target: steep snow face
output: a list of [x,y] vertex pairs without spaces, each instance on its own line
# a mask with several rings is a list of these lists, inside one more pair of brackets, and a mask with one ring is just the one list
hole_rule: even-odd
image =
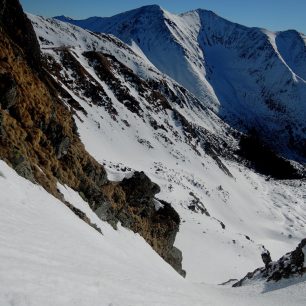
[[0,160],[0,206],[1,210],[0,219],[0,304],[4,306],[9,305],[23,306],[28,305],[34,306],[73,305],[83,306],[88,305],[96,306],[101,305],[149,305],[187,306],[192,305],[249,305],[253,306],[266,304],[305,305],[304,283],[296,284],[290,287],[272,291],[273,287],[260,284],[239,289],[193,283],[182,278],[155,253],[141,237],[120,227],[116,232],[107,223],[101,222],[77,193],[65,186],[58,185],[66,200],[82,211],[101,229],[103,234],[98,233],[75,215],[62,203],[50,195],[42,188],[20,177],[4,162]]
[[[197,98],[172,79],[158,70],[147,58],[144,58],[137,52],[114,37],[110,35],[97,35],[86,31],[80,28],[53,19],[40,17],[29,14],[27,15],[31,20],[44,53],[50,55],[60,61],[60,57],[55,54],[64,49],[71,50],[79,64],[90,66],[87,59],[83,56],[84,52],[93,50],[111,55],[130,69],[143,80],[147,80],[164,84],[165,90],[171,96],[175,103],[171,103],[171,107],[175,108],[184,116],[190,117],[190,121],[204,128],[213,134],[218,135],[225,139],[232,140],[228,142],[234,142],[233,137],[228,137],[229,127],[221,121],[218,116],[208,109],[203,107]],[[95,72],[90,69],[89,74],[95,80],[99,79]],[[143,104],[148,102],[139,95],[135,98],[142,99]],[[125,80],[120,80],[125,86]],[[118,72],[118,77],[120,77],[120,72]],[[107,86],[103,85],[105,90]],[[129,92],[132,89],[128,88]],[[155,109],[150,110],[155,112]]]
[[290,30],[286,31],[277,33],[275,41],[277,46],[277,49],[286,63],[295,74],[300,77],[305,81],[306,79],[306,50],[305,46],[306,42],[306,38],[305,35],[294,30]]
[[[277,150],[291,158],[301,158],[305,141],[306,127],[305,120],[306,114],[305,95],[306,97],[305,66],[306,47],[304,35],[293,31],[275,33],[262,29],[245,27],[228,21],[209,11],[198,10],[178,15],[174,15],[156,6],[142,8],[108,18],[98,18],[79,21],[64,20],[95,31],[113,34],[128,44],[135,50],[139,50],[161,71],[170,76],[190,91],[200,100],[202,104],[208,106],[229,124],[244,131],[255,128],[265,141],[271,145]],[[288,146],[299,152],[295,155],[288,152]],[[275,137],[280,137],[279,141],[275,143]]]
[[122,60],[127,66],[144,79],[149,78],[153,79],[160,78],[162,74],[148,61],[138,55],[127,45],[122,44],[122,42],[111,36],[90,34],[85,30],[79,27],[74,26],[52,19],[47,19],[29,14],[28,17],[31,20],[36,32],[37,36],[40,41],[43,51],[51,50],[58,47],[75,48],[83,51],[96,50],[103,52],[107,52],[111,53],[120,60]]
[[145,55],[159,70],[173,78],[199,97],[206,106],[216,107],[218,102],[209,84],[205,78],[205,68],[203,64],[203,54],[199,65],[197,57],[201,56],[201,51],[198,47],[194,45],[190,35],[194,36],[193,31],[186,26],[184,20],[166,11],[155,5],[153,6],[148,6],[108,18],[102,18],[96,17],[81,21],[73,21],[63,18],[61,20],[71,23],[96,32],[102,32],[112,34],[121,39],[136,50],[140,49]]
[[[201,28],[199,32],[198,41],[206,57],[206,64],[211,72],[208,76],[221,102],[221,116],[225,117],[234,111],[237,116],[241,113],[246,116],[247,122],[252,122],[249,126],[265,125],[269,127],[275,125],[282,127],[282,121],[294,123],[296,119],[297,126],[295,130],[301,132],[299,125],[304,123],[302,118],[305,114],[305,104],[303,100],[305,93],[305,82],[297,75],[292,70],[278,51],[275,41],[275,34],[268,31],[255,28],[248,28],[226,21],[211,13],[209,14],[205,11],[196,11],[183,16],[190,18],[190,14],[197,14],[201,20]],[[269,125],[266,121],[267,118],[273,122]]]
[[[306,106],[304,100],[306,93],[306,85],[302,76],[298,72],[303,70],[305,63],[297,70],[295,62],[302,63],[305,52],[305,41],[300,37],[291,38],[291,46],[295,40],[295,47],[290,59],[284,47],[289,45],[288,41],[280,43],[280,37],[287,36],[283,33],[273,33],[266,30],[245,27],[225,20],[211,12],[200,10],[181,15],[182,18],[188,21],[189,27],[197,29],[197,39],[194,43],[199,45],[204,55],[208,79],[214,89],[220,103],[219,114],[223,119],[237,127],[242,124],[249,129],[256,128],[269,143],[274,144],[273,138],[277,134],[280,139],[278,144],[285,144],[297,142],[297,147],[302,148],[305,137],[305,124]],[[292,136],[290,130],[294,131]]]
[[[183,253],[183,266],[187,271],[187,280],[199,282],[219,283],[234,277],[238,279],[261,264],[260,251],[262,243],[271,251],[272,256],[278,257],[291,250],[304,235],[304,225],[306,221],[305,202],[305,183],[296,181],[269,181],[232,161],[223,159],[227,152],[233,152],[237,146],[232,130],[210,111],[202,107],[196,98],[170,78],[164,75],[120,41],[107,35],[99,36],[61,22],[29,15],[40,40],[41,46],[54,78],[63,89],[62,96],[68,107],[72,108],[81,138],[87,150],[101,163],[105,164],[110,180],[120,180],[134,170],[145,171],[153,181],[158,183],[161,187],[160,199],[171,202],[182,218],[181,227],[175,244]],[[137,77],[126,66],[149,79],[146,81]],[[103,60],[94,54],[84,51],[103,51]],[[158,96],[154,95],[154,85],[160,92]],[[103,69],[98,68],[104,62]]]

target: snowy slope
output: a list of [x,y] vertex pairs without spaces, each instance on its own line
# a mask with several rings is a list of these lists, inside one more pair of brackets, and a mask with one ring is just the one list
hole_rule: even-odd
[[[264,140],[278,151],[293,159],[299,159],[304,155],[306,106],[304,97],[306,96],[305,69],[306,57],[305,36],[295,31],[288,31],[275,33],[264,29],[245,27],[228,21],[218,16],[212,12],[200,9],[179,15],[174,15],[154,5],[140,8],[135,10],[107,18],[90,18],[82,21],[60,19],[97,32],[111,33],[125,42],[135,50],[140,50],[161,71],[170,76],[194,94],[205,105],[210,107],[229,124],[234,127],[243,130],[255,128]],[[273,141],[277,135],[278,142]],[[289,145],[291,152],[287,152]]]
[[187,109],[182,109],[181,105],[173,104],[172,106],[181,110],[184,115],[192,116],[193,121],[207,129],[215,133],[220,133],[226,138],[225,133],[221,131],[225,129],[225,124],[208,108],[202,108],[198,99],[184,88],[181,90],[179,85],[171,78],[158,70],[147,58],[143,56],[143,53],[139,54],[139,50],[122,43],[120,40],[110,35],[90,33],[82,29],[56,20],[51,18],[45,18],[28,14],[29,19],[31,20],[44,53],[54,55],[59,47],[64,47],[73,50],[81,62],[83,52],[93,50],[109,54],[115,58],[133,71],[136,75],[145,80],[161,81],[165,83],[169,90],[173,91],[175,95],[186,103]]
[[[278,257],[290,250],[305,236],[304,224],[306,220],[305,201],[305,182],[293,181],[268,181],[263,177],[230,160],[222,158],[222,151],[226,152],[228,147],[235,146],[235,139],[230,128],[211,112],[198,106],[198,101],[187,91],[180,88],[177,83],[166,77],[139,55],[114,38],[106,35],[99,36],[57,21],[29,15],[40,40],[42,49],[51,64],[55,62],[61,67],[60,75],[50,68],[55,79],[80,107],[75,109],[75,118],[81,138],[87,149],[97,160],[106,166],[110,179],[119,180],[134,170],[144,171],[161,186],[162,192],[158,197],[172,203],[183,221],[175,245],[183,251],[183,266],[187,271],[187,279],[198,282],[220,283],[230,278],[240,278],[247,272],[261,265],[260,253],[262,244],[271,251],[272,256]],[[164,109],[160,100],[151,99],[152,89],[148,83],[142,83],[131,74],[127,75],[120,62],[126,65],[143,78],[166,83],[179,102],[172,101],[170,93],[164,95],[171,107]],[[116,59],[108,58],[113,76],[111,81],[98,73],[97,60],[92,62],[83,52],[90,50],[100,51],[109,56],[114,55]],[[124,88],[129,100],[133,100],[137,110],[131,109],[129,103],[124,103],[118,94],[118,88]],[[83,88],[95,84],[95,92],[101,94],[95,103]],[[217,150],[220,157],[219,164],[204,146],[205,142]],[[179,114],[183,114],[191,129],[184,128],[184,121],[178,118]],[[85,71],[83,79],[77,73],[80,66]],[[220,163],[227,167],[232,176],[228,175]]]
[[1,209],[0,220],[0,304],[4,306],[11,305],[19,306],[64,305],[108,305],[119,306],[132,305],[165,305],[169,306],[198,305],[301,305],[305,304],[305,283],[303,278],[297,283],[284,282],[280,285],[257,284],[240,289],[193,283],[182,278],[170,267],[147,245],[143,239],[122,228],[115,231],[107,224],[99,220],[90,210],[88,205],[73,191],[63,186],[59,186],[66,199],[85,212],[96,225],[102,229],[103,235],[94,230],[78,218],[60,202],[47,193],[44,189],[20,177],[1,160],[0,190],[1,194],[0,205]]
[[[218,102],[210,86],[204,77],[205,69],[202,63],[199,67],[195,66],[187,57],[188,54],[192,60],[196,59],[202,54],[203,61],[203,55],[198,47],[196,51],[189,38],[192,33],[178,17],[162,10],[159,6],[155,5],[147,6],[108,18],[92,18],[82,21],[69,20],[68,22],[96,32],[111,33],[125,42],[135,50],[141,50],[150,61],[160,70],[176,80],[193,93],[207,106],[215,107]],[[177,36],[171,26],[174,26],[178,32],[178,27],[184,29]],[[188,46],[182,45],[178,38],[189,41]],[[63,21],[68,21],[64,18],[59,19]],[[175,22],[179,22],[178,26]]]

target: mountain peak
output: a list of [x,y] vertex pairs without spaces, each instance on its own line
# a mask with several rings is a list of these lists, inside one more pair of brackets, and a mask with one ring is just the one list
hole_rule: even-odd
[[194,14],[194,13],[198,14],[202,16],[202,15],[218,17],[220,18],[222,18],[213,11],[209,10],[207,10],[202,8],[198,8],[198,9],[191,10],[180,14],[182,16],[190,14]]
[[151,4],[153,5],[146,5],[139,8],[141,9],[156,10],[162,10],[162,9],[159,5],[155,4]]
[[73,19],[69,17],[64,15],[59,15],[61,16],[56,16],[52,18],[59,20],[60,21],[68,22],[73,20]]
[[134,15],[139,13],[143,14],[144,13],[159,13],[163,11],[163,9],[158,5],[154,4],[152,5],[147,5],[143,6],[117,14],[113,16],[109,17],[110,18],[118,16],[130,15]]
[[195,10],[197,12],[203,14],[211,15],[216,16],[218,16],[214,11],[201,8],[199,8]]
[[[132,13],[136,14],[140,13],[141,14],[159,14],[163,12],[164,10],[158,5],[155,4],[151,5],[146,5],[126,12],[121,14],[128,14]],[[120,13],[119,15],[121,15]]]

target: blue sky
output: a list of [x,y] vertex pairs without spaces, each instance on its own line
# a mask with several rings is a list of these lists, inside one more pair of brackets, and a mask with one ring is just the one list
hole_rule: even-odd
[[273,30],[296,29],[299,31],[306,33],[306,0],[150,0],[112,0],[108,1],[102,0],[20,0],[25,10],[31,13],[46,16],[65,15],[74,18],[80,19],[92,16],[111,16],[117,13],[150,4],[158,4],[168,11],[175,13],[185,12],[192,9],[201,8],[212,10],[221,16],[235,22],[250,26],[255,26],[267,28]]

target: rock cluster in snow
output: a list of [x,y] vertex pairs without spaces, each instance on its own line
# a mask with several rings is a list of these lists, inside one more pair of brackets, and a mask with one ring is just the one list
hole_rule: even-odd
[[291,277],[295,277],[302,276],[306,271],[306,256],[305,258],[306,250],[306,239],[303,239],[294,251],[290,252],[283,256],[278,260],[274,262],[273,261],[265,262],[265,267],[256,269],[255,271],[249,273],[243,278],[232,286],[239,287],[249,283],[255,280],[278,281],[282,279],[287,279]]

